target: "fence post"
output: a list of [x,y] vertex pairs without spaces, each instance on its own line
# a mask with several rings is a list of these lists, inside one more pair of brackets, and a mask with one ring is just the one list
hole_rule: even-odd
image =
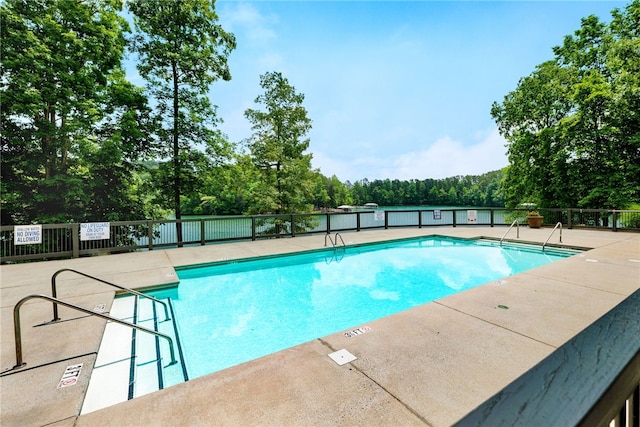
[[568,229],[571,229],[572,227],[572,210],[570,209],[568,209]]
[[330,221],[331,217],[329,213],[327,211],[326,216],[326,233],[329,234],[331,233],[331,226]]
[[612,231],[616,232],[618,231],[617,226],[617,218],[618,214],[616,210],[613,210],[612,213],[612,220],[613,222],[612,227]]
[[73,223],[72,225],[71,223],[72,239],[72,257],[74,258],[78,258],[79,256],[80,237],[79,234],[79,224],[77,223]]
[[179,248],[183,247],[183,243],[184,239],[183,234],[183,224],[182,219],[177,219],[175,220],[176,232],[176,243]]
[[[385,210],[384,213],[385,211],[385,223],[384,228],[387,229],[388,229],[388,217],[389,211]],[[375,213],[374,214],[375,216]]]
[[452,210],[453,214],[453,222],[452,226],[455,227],[457,226],[457,214],[456,216],[457,211],[456,210]]
[[291,227],[291,237],[295,237],[295,229],[294,216],[292,213],[290,217]]
[[418,227],[421,228],[422,228],[422,212],[424,211],[419,210],[417,211],[418,215]]
[[201,246],[204,246],[205,244],[205,220],[206,219],[202,218],[200,220],[200,228],[201,242]]
[[256,239],[256,221],[255,216],[253,216],[251,217],[252,225],[251,223],[252,229],[252,236],[251,234],[252,241],[255,241]]
[[490,226],[493,227],[494,227],[494,210],[492,207],[490,210]]
[[356,231],[361,231],[361,213],[359,212],[356,213],[357,217],[357,224]]
[[152,220],[148,220],[147,222],[148,228],[148,250],[153,250],[153,222]]

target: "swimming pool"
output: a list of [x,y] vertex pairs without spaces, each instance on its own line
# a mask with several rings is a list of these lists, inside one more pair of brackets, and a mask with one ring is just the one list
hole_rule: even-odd
[[309,253],[245,260],[177,271],[181,282],[177,288],[152,293],[160,299],[170,298],[174,308],[189,377],[194,378],[260,357],[313,339],[362,325],[368,322],[495,280],[573,255],[576,251],[542,250],[538,247],[519,245],[500,246],[497,242],[434,237],[317,251]]

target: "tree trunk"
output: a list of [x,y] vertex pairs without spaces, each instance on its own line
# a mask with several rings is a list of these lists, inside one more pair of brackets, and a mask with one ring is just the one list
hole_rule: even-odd
[[178,76],[177,65],[174,61],[172,65],[173,77],[173,158],[174,180],[174,204],[176,223],[176,234],[178,247],[183,247],[183,242],[181,216],[180,198],[181,176],[179,156],[178,132],[179,130],[178,122],[179,118],[178,81]]

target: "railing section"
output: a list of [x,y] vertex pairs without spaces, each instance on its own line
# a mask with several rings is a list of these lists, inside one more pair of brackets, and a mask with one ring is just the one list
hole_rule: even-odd
[[609,426],[612,422],[616,425],[638,426],[640,422],[640,405],[638,401],[640,391],[640,291],[638,290],[587,328],[552,353],[538,364],[463,418],[454,426],[510,426],[514,425],[533,426],[551,425],[556,426]]
[[[80,241],[80,224],[42,224],[42,243],[21,245],[14,242],[14,226],[0,226],[0,257],[2,262],[42,259],[76,257],[104,253],[112,253],[192,245],[201,245],[232,240],[249,240],[290,237],[314,233],[328,233],[342,231],[360,231],[369,229],[403,227],[468,226],[472,225],[495,226],[507,226],[517,219],[522,223],[526,215],[526,210],[507,210],[503,208],[472,208],[468,209],[428,209],[369,211],[275,215],[206,217],[194,219],[166,220],[119,221],[109,223],[109,239]],[[540,213],[544,218],[544,225],[549,226],[560,223],[566,228],[584,228],[640,231],[640,211],[569,209],[540,209]],[[177,227],[182,228],[182,242],[177,241]]]
[[174,347],[173,339],[168,335],[134,324],[125,321],[106,314],[97,312],[47,295],[39,294],[32,294],[24,297],[16,303],[13,310],[16,363],[12,369],[20,369],[26,364],[23,359],[22,336],[22,332],[20,317],[20,309],[23,304],[32,299],[43,299],[89,315],[94,316],[156,336],[165,339],[169,346],[171,360],[169,365],[177,364]]

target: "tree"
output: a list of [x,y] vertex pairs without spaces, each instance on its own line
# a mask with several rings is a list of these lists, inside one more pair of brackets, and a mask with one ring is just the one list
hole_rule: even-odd
[[[139,55],[138,71],[149,83],[149,87],[157,104],[157,114],[165,122],[158,136],[163,146],[167,147],[166,156],[171,158],[170,166],[163,168],[163,184],[170,183],[176,220],[181,218],[181,193],[192,190],[202,156],[192,152],[198,144],[204,143],[211,152],[218,153],[226,148],[215,144],[222,141],[215,127],[218,121],[215,109],[207,95],[211,84],[218,79],[231,80],[227,59],[236,44],[234,35],[225,31],[218,23],[214,0],[187,0],[177,1],[155,0],[130,0],[127,5],[134,17],[134,22],[137,32],[133,40],[134,51]],[[182,225],[177,221],[177,238],[180,246],[182,241]]]
[[367,195],[367,190],[368,180],[364,179],[366,180],[358,181],[350,185],[347,185],[350,191],[353,202],[356,205],[363,205],[369,199]]
[[316,171],[314,175],[315,175],[315,186],[313,190],[313,205],[319,209],[328,208],[332,206],[331,199],[327,187],[328,183],[328,179],[319,172],[321,171]]
[[232,161],[202,169],[198,174],[202,181],[202,185],[199,190],[183,197],[183,210],[184,214],[208,215],[241,215],[249,209],[254,188],[261,179],[259,172],[248,155],[238,152]]
[[0,8],[2,32],[0,78],[2,105],[0,116],[2,147],[2,223],[55,222],[127,219],[127,213],[142,215],[143,209],[115,192],[127,193],[131,184],[131,166],[148,153],[150,148],[145,129],[150,125],[145,98],[139,90],[124,79],[121,63],[125,47],[124,31],[128,31],[128,24],[118,13],[123,6],[120,0],[100,0],[85,2],[59,0],[35,1],[6,0]]
[[608,26],[592,16],[583,19],[579,30],[564,39],[563,44],[554,48],[555,58],[538,66],[531,75],[521,79],[516,89],[505,96],[502,104],[494,103],[491,112],[508,144],[509,166],[505,172],[504,195],[507,205],[511,207],[523,202],[533,202],[543,206],[574,206],[588,208],[623,208],[640,199],[640,143],[639,92],[640,39],[638,27],[640,23],[640,0],[634,0],[624,11],[614,10],[612,22]]
[[264,110],[249,109],[245,110],[245,116],[252,124],[253,135],[247,142],[250,153],[255,165],[259,170],[262,178],[254,193],[254,202],[249,213],[293,213],[310,212],[312,208],[312,192],[315,182],[311,167],[311,154],[306,153],[310,141],[305,137],[311,128],[311,122],[303,105],[304,95],[296,92],[294,87],[278,72],[269,72],[260,76],[260,83],[265,92],[256,98],[255,103],[264,105]]
[[140,190],[142,184],[141,175],[145,169],[141,161],[151,156],[156,151],[152,135],[157,124],[153,119],[143,89],[135,86],[125,80],[123,71],[117,71],[110,76],[111,83],[108,88],[109,112],[94,128],[92,142],[84,147],[83,156],[89,177],[84,181],[86,192],[92,196],[86,207],[91,213],[94,220],[105,220],[110,221],[140,219],[154,216],[157,212],[157,207],[152,204],[148,194]]
[[350,192],[349,196],[356,205],[362,205],[367,202],[375,202],[381,205],[390,206],[446,205],[451,206],[479,206],[495,207],[504,206],[500,182],[502,181],[503,171],[499,170],[486,173],[479,176],[458,176],[437,180],[433,179],[401,181],[388,179],[371,181],[365,180],[346,185],[344,189]]
[[326,183],[326,186],[331,206],[335,208],[336,207],[342,205],[351,205],[353,202],[352,198],[347,187],[338,179],[336,175],[332,175],[329,179],[323,177]]
[[318,171],[314,171],[315,179],[315,186],[313,190],[313,205],[319,208],[335,208],[341,205],[351,205],[353,201],[350,191],[345,184],[344,184],[334,175],[330,178],[323,175]]

